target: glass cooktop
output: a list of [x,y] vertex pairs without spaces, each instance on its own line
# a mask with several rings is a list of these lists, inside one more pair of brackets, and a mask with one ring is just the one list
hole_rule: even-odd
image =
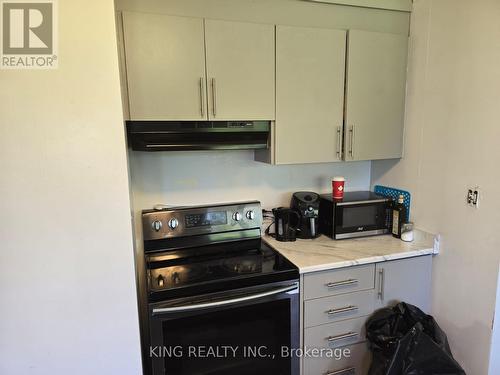
[[196,248],[159,252],[147,256],[149,299],[153,301],[162,300],[166,298],[189,296],[198,294],[262,284],[272,282],[296,279],[299,277],[298,269],[285,258],[259,239],[255,240],[238,241],[231,243],[206,246]]

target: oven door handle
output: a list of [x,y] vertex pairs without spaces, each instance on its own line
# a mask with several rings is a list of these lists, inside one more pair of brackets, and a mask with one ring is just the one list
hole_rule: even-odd
[[270,296],[292,291],[298,289],[298,282],[294,283],[294,284],[284,287],[274,289],[264,292],[236,298],[224,300],[220,300],[212,302],[179,306],[160,308],[153,308],[152,313],[154,315],[168,313],[191,311],[196,310],[209,308],[213,308],[236,304],[243,302],[255,300]]

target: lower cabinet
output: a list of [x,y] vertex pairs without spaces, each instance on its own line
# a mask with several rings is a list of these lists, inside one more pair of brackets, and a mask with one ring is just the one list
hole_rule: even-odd
[[376,264],[376,296],[375,309],[393,305],[401,301],[409,303],[418,307],[427,314],[430,310],[431,277],[432,265],[432,256],[425,256],[389,261]]
[[302,288],[303,292],[302,322],[304,351],[302,373],[306,375],[362,375],[367,374],[371,361],[371,355],[365,335],[365,324],[367,319],[377,309],[395,304],[401,301],[407,302],[417,306],[426,312],[430,311],[430,303],[432,255],[428,255],[397,260],[312,273],[304,275]]
[[366,343],[360,343],[335,349],[333,349],[332,358],[323,357],[317,358],[310,357],[305,359],[304,364],[304,374],[331,375],[350,375],[367,374],[371,361],[371,353],[368,348]]

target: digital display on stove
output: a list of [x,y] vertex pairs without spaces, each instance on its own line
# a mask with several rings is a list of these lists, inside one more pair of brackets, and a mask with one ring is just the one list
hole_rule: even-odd
[[186,228],[190,228],[197,227],[213,225],[222,225],[227,224],[227,215],[226,211],[214,211],[205,213],[197,214],[191,214],[185,216],[185,224]]

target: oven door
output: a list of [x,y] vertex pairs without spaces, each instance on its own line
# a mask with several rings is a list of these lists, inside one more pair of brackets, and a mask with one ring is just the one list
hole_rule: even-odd
[[150,304],[150,332],[151,344],[148,355],[151,359],[152,371],[153,375],[230,375],[260,374],[299,375],[299,357],[289,355],[292,348],[299,348],[299,281],[289,281],[201,296]]
[[352,238],[373,235],[383,234],[388,233],[389,207],[387,202],[371,202],[373,203],[343,204],[335,205],[334,238],[337,239]]

